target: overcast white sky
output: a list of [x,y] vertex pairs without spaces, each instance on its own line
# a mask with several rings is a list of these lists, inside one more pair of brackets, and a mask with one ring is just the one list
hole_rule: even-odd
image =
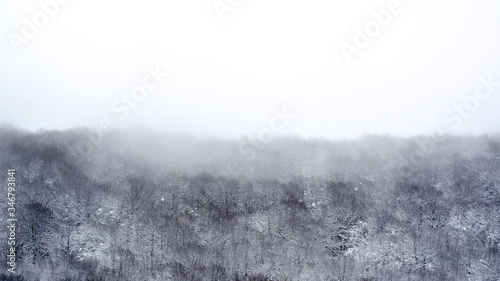
[[[290,134],[338,138],[353,137],[368,133],[407,135],[431,133],[437,127],[456,133],[499,132],[500,106],[500,87],[496,87],[491,95],[475,105],[473,96],[482,76],[493,75],[493,80],[500,82],[500,2],[496,0],[468,1],[400,0],[401,11],[357,54],[352,55],[352,62],[348,63],[340,47],[342,42],[354,45],[355,27],[364,29],[373,18],[370,12],[385,9],[390,1],[348,1],[244,0],[221,20],[213,6],[213,0],[100,0],[68,0],[32,38],[24,40],[17,53],[11,42],[13,36],[21,36],[26,24],[23,17],[32,22],[35,14],[43,21],[43,10],[37,0],[0,1],[0,122],[7,122],[26,129],[62,129],[77,126],[97,127],[101,119],[108,118],[117,126],[140,124],[164,130],[228,137],[255,134],[269,125],[274,108],[286,108],[297,117],[284,131]],[[123,120],[112,106],[123,95],[128,95],[148,74],[145,67],[157,65],[171,75]],[[447,112],[467,99],[471,113]]]

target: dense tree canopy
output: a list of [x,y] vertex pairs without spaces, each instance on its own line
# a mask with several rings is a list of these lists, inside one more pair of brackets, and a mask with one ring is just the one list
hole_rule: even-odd
[[[5,127],[0,129],[0,159],[6,182],[8,168],[16,169],[18,216],[18,274],[0,276],[1,280],[372,280],[500,280],[500,136],[466,137],[449,136],[445,142],[437,143],[427,136],[403,139],[384,136],[370,136],[350,141],[334,141],[288,137],[275,139],[258,147],[251,161],[238,152],[238,141],[196,138],[187,136],[155,133],[144,129],[117,131],[103,135],[97,143],[89,140],[90,130],[83,128],[61,131],[41,131],[34,133]],[[0,231],[1,237],[8,237],[8,230],[4,226]],[[2,196],[0,203],[7,207],[7,196]],[[8,252],[8,243],[2,243],[3,254]]]

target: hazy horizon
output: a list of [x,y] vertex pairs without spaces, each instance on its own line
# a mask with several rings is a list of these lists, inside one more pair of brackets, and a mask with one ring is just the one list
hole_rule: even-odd
[[500,137],[500,129],[496,132],[480,133],[459,133],[447,132],[441,133],[437,132],[433,133],[419,133],[408,135],[401,135],[386,133],[364,133],[353,136],[306,136],[297,134],[283,133],[272,134],[269,138],[264,133],[263,137],[259,136],[259,132],[230,136],[224,136],[209,134],[203,135],[185,131],[178,131],[151,127],[143,125],[133,125],[125,127],[119,127],[108,130],[102,130],[98,128],[87,126],[77,126],[66,128],[41,128],[33,129],[23,128],[10,123],[0,123],[0,129],[13,129],[20,132],[25,132],[31,134],[36,134],[46,132],[56,132],[65,133],[71,131],[75,131],[88,130],[87,141],[91,133],[101,134],[105,137],[114,133],[123,133],[132,136],[140,132],[145,132],[161,138],[167,138],[171,137],[178,138],[196,139],[201,141],[206,140],[214,140],[226,142],[243,141],[250,141],[249,145],[256,145],[252,142],[262,143],[266,144],[270,141],[284,139],[295,139],[303,141],[315,141],[336,143],[348,141],[358,141],[371,138],[381,138],[398,139],[415,140],[421,138],[435,140],[436,144],[448,142],[450,138],[496,138]]

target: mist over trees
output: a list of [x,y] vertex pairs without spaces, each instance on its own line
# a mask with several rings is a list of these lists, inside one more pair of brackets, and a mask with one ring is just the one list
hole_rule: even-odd
[[[254,149],[255,156],[252,160],[242,153],[237,140],[204,139],[180,135],[158,133],[145,129],[119,130],[103,135],[97,146],[81,147],[91,132],[86,127],[63,131],[28,132],[3,126],[0,130],[0,161],[6,175],[8,169],[16,169],[18,226],[17,275],[0,274],[0,280],[118,280],[366,280],[500,280],[500,136],[465,137],[449,136],[445,142],[436,143],[430,137],[396,138],[385,136],[370,136],[348,141],[333,141],[287,137],[277,138]],[[9,247],[5,241],[1,247],[5,262]],[[8,229],[2,226],[0,234],[7,241]],[[0,198],[0,204],[7,208],[6,192]]]

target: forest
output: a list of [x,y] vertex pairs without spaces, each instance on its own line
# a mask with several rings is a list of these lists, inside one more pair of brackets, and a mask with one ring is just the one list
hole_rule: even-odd
[[[4,190],[0,199],[2,211],[0,233],[4,265],[0,280],[35,281],[69,281],[238,280],[242,281],[293,280],[345,281],[350,280],[470,280],[499,281],[500,275],[500,135],[468,136],[446,135],[445,139],[438,142],[432,136],[396,137],[384,135],[370,135],[348,140],[332,140],[283,136],[264,141],[254,140],[254,156],[250,159],[242,154],[241,140],[200,137],[156,131],[145,128],[116,129],[92,139],[93,130],[84,127],[59,131],[51,130],[27,131],[5,125],[0,128],[0,164]],[[8,169],[15,169],[16,195],[16,274],[8,272],[9,234],[7,210]]]

